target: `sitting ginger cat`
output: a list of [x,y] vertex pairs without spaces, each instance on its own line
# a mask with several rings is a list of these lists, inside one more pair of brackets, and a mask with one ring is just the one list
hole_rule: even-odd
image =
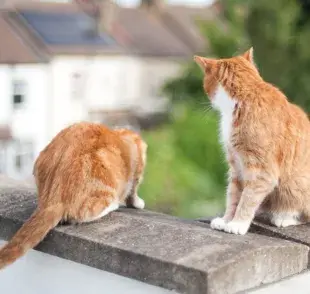
[[226,59],[212,59],[195,56],[195,60],[200,66],[204,72],[204,90],[208,95],[213,106],[221,113],[220,136],[229,164],[229,181],[227,189],[227,199],[226,210],[223,218],[216,218],[211,221],[211,228],[241,235],[246,234],[255,215],[258,210],[270,213],[272,224],[278,227],[285,227],[309,222],[310,218],[310,123],[308,117],[302,109],[288,101],[286,97],[279,89],[263,80],[256,67],[253,60],[253,48],[242,55]]
[[38,193],[38,207],[30,218],[4,247],[0,251],[0,269],[10,264],[23,255],[30,249],[36,246],[47,234],[53,228],[61,221],[68,221],[81,223],[94,221],[117,209],[119,205],[125,203],[136,208],[144,209],[144,201],[137,194],[137,190],[142,177],[146,161],[146,155],[147,145],[138,134],[126,129],[111,130],[99,124],[85,123],[77,123],[61,131],[40,154],[35,163],[34,172]]

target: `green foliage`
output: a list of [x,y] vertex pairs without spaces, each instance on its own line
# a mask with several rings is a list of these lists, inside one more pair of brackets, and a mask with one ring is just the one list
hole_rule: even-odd
[[197,65],[193,61],[188,65],[186,65],[180,77],[174,78],[167,82],[162,91],[169,96],[173,102],[183,102],[188,103],[192,102],[199,103],[206,101],[206,97],[203,92],[202,83],[202,75],[201,71]]
[[173,117],[174,123],[164,126],[159,130],[144,133],[144,136],[149,145],[148,154],[148,162],[144,180],[140,190],[141,194],[146,201],[148,207],[155,210],[185,217],[211,216],[219,212],[223,209],[223,202],[225,175],[226,168],[216,136],[217,120],[214,115],[205,116],[203,112],[198,111],[184,105],[179,105],[175,108]]
[[[310,53],[309,49],[310,39],[310,10],[300,4],[309,2],[305,0],[259,0],[220,0],[223,10],[221,16],[209,22],[198,22],[201,31],[208,41],[208,46],[205,55],[220,58],[229,57],[243,52],[253,45],[254,49],[254,58],[264,79],[274,84],[284,91],[290,100],[310,111]],[[169,95],[173,101],[191,101],[200,102],[205,99],[202,89],[202,73],[198,66],[192,62],[185,67],[181,76],[168,82],[164,89],[165,93]]]
[[245,18],[247,11],[247,1],[243,0],[222,0],[217,2],[219,2],[223,8],[222,15],[218,18],[216,18],[208,22],[199,22],[198,24],[202,33],[208,41],[209,47],[206,51],[206,55],[221,58],[230,57],[238,52],[242,52],[250,47],[245,27]]
[[309,49],[310,39],[310,31],[309,12],[303,11],[299,1],[283,0],[259,0],[251,3],[247,25],[251,41],[255,49],[255,58],[264,79],[278,86],[288,96],[290,100],[305,108],[308,112],[310,109],[310,85],[309,81],[310,75],[310,53]]
[[[173,123],[165,126],[159,130],[144,134],[149,144],[148,163],[145,180],[141,190],[150,208],[178,215],[190,217],[213,215],[223,209],[225,190],[225,176],[226,166],[217,137],[217,117],[212,111],[204,114],[208,100],[203,91],[202,83],[203,75],[200,68],[193,61],[184,66],[181,76],[168,81],[163,90],[171,99],[175,106]],[[310,9],[301,8],[300,2],[310,2],[305,0],[220,0],[223,10],[222,15],[209,22],[196,22],[209,44],[204,55],[220,58],[228,57],[242,53],[253,45],[255,60],[264,79],[275,84],[285,92],[290,99],[309,110],[310,106],[310,52],[309,48],[310,40]]]
[[[174,104],[173,122],[158,130],[146,133],[145,137],[149,144],[148,157],[148,164],[145,179],[140,191],[150,208],[172,214],[186,217],[213,216],[223,210],[224,206],[226,174],[227,166],[217,137],[218,121],[216,114],[212,111],[206,113],[208,99],[203,90],[202,84],[203,74],[198,66],[193,61],[185,66],[181,76],[171,80],[167,83],[163,90],[171,99]],[[244,31],[244,6],[240,6],[240,1],[228,0],[225,6],[224,19],[219,19],[206,23],[197,22],[209,43],[208,55],[219,56],[230,56],[240,49],[248,49],[249,45]]]
[[[204,56],[225,57],[229,57],[239,52],[240,53],[249,49],[250,45],[245,28],[245,16],[247,11],[247,7],[245,4],[249,1],[239,0],[222,0],[223,11],[222,16],[211,21],[197,21],[197,22],[202,34],[206,39],[208,43],[208,47]],[[163,90],[165,94],[171,97],[172,101],[175,102],[182,101],[199,103],[206,100],[206,95],[203,93],[202,82],[203,75],[201,69],[193,61],[185,66],[184,70],[180,76],[169,81],[168,81]]]
[[[208,97],[204,94],[202,84],[203,74],[198,66],[193,61],[185,66],[182,75],[169,81],[163,89],[175,104],[174,115],[174,122],[170,125],[166,126],[161,130],[145,135],[150,144],[148,164],[145,181],[141,190],[152,208],[174,214],[185,216],[201,216],[214,215],[223,209],[224,201],[226,176],[225,175],[227,168],[218,139],[217,132],[218,124],[215,112],[206,113]],[[249,46],[244,27],[244,6],[240,5],[241,1],[234,0],[222,1],[225,5],[224,17],[206,23],[196,22],[209,43],[208,56],[231,56],[241,49],[246,50]]]

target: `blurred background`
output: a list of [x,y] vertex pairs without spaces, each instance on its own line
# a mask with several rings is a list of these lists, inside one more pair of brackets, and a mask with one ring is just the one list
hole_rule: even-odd
[[217,137],[217,114],[211,110],[206,96],[202,90],[202,74],[198,66],[193,63],[193,54],[217,57],[228,57],[241,53],[253,45],[255,59],[262,76],[282,89],[293,101],[310,111],[310,1],[302,0],[142,0],[75,0],[69,1],[1,0],[0,5],[0,173],[25,181],[31,181],[33,163],[39,153],[61,129],[75,122],[84,120],[102,123],[112,126],[129,126],[140,131],[149,145],[147,167],[144,181],[140,189],[140,195],[146,200],[147,208],[184,217],[212,216],[224,210],[226,174],[227,167]]

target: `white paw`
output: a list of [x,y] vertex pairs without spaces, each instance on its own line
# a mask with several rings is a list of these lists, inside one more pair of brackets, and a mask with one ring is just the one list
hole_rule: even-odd
[[138,209],[144,209],[145,205],[145,204],[144,200],[139,197],[140,196],[135,196],[134,200],[133,198],[133,204],[132,202],[133,207],[137,208]]
[[241,235],[245,235],[249,229],[250,223],[246,222],[231,221],[231,222],[226,223],[224,229],[225,232],[235,234]]
[[277,227],[285,227],[297,225],[300,225],[301,223],[297,218],[292,215],[286,214],[282,214],[278,215],[273,215],[272,220],[271,218],[271,223],[275,225]]
[[218,230],[222,230],[220,231],[224,230],[225,224],[226,224],[224,219],[219,217],[216,218],[212,220],[210,225],[212,229]]

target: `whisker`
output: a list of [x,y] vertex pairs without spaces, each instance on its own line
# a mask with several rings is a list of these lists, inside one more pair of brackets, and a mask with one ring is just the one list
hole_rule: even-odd
[[203,117],[205,118],[209,113],[211,109],[212,111],[212,106],[210,102],[208,101],[200,103],[204,106],[202,109]]

